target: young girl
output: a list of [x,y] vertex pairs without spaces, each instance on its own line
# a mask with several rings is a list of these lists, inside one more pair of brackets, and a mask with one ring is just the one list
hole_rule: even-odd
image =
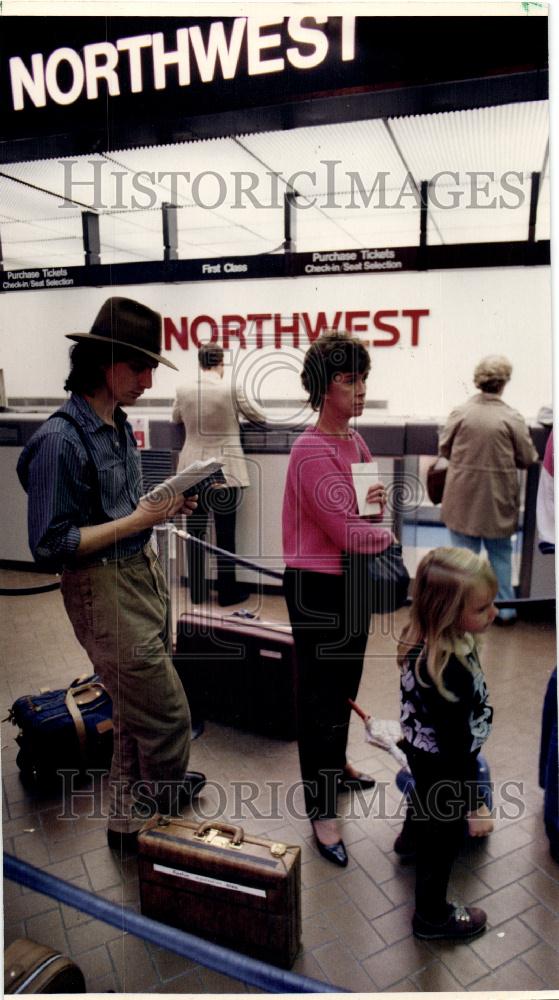
[[[494,828],[489,811],[477,792],[476,761],[480,748],[490,733],[493,710],[488,703],[485,679],[478,659],[477,636],[488,629],[498,614],[493,603],[498,585],[490,563],[468,550],[457,548],[438,548],[425,555],[417,569],[410,620],[399,641],[398,660],[401,670],[401,722],[409,764],[415,783],[412,810],[416,857],[416,887],[413,929],[416,938],[467,940],[484,931],[487,914],[479,908],[458,906],[447,901],[447,889],[452,865],[462,842],[465,818],[471,836],[486,836]],[[411,829],[408,816],[404,830],[394,846],[398,853],[398,841]]]

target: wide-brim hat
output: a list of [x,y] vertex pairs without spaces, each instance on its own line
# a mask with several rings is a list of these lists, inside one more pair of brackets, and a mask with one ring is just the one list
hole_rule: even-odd
[[162,356],[162,318],[159,313],[137,301],[122,297],[111,297],[105,301],[88,333],[79,332],[65,335],[67,338],[78,342],[82,340],[94,340],[108,344],[126,347],[170,368],[178,372],[177,366]]

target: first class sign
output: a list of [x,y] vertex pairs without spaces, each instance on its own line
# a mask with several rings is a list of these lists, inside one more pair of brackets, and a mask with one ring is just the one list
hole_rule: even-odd
[[89,101],[119,97],[123,94],[141,94],[147,91],[164,91],[168,87],[189,88],[193,83],[212,84],[217,80],[228,81],[273,75],[277,78],[288,70],[312,71],[329,61],[349,62],[355,59],[355,17],[345,16],[333,18],[303,16],[275,19],[250,16],[224,20],[202,19],[203,23],[180,26],[170,31],[127,33],[112,40],[101,38],[78,47],[65,44],[48,51],[43,49],[24,55],[15,55],[8,59],[11,102],[11,110],[18,112],[31,108],[46,108],[51,104],[68,107],[83,98]]

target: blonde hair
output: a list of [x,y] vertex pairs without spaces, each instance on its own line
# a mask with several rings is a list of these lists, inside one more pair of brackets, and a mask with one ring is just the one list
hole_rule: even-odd
[[[421,643],[425,643],[427,672],[441,694],[449,700],[456,700],[454,695],[444,687],[443,673],[452,652],[468,667],[463,650],[462,633],[458,624],[472,590],[481,583],[486,585],[495,596],[497,589],[497,580],[489,563],[483,558],[469,550],[461,548],[440,547],[431,551],[421,560],[416,573],[409,622],[401,634],[398,647],[398,664],[402,666],[411,648]],[[421,682],[417,673],[419,658],[416,664],[416,678]]]
[[490,355],[483,358],[477,365],[474,371],[474,382],[475,386],[483,391],[493,392],[497,391],[510,380],[512,373],[512,364],[504,355]]

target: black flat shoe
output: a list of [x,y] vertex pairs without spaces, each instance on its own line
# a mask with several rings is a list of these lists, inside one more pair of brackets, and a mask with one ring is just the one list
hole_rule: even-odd
[[409,826],[404,823],[402,830],[394,842],[393,847],[394,851],[404,863],[408,863],[414,861],[416,856],[416,839],[414,831]]
[[200,772],[190,771],[185,774],[183,781],[183,787],[186,800],[189,801],[199,795],[206,783],[206,778],[204,774]]
[[341,867],[346,867],[349,861],[345,846],[342,840],[332,845],[327,845],[323,843],[317,838],[315,833],[315,843],[320,854],[327,860]]
[[107,841],[108,845],[111,849],[115,850],[120,854],[133,854],[137,853],[137,832],[127,833],[113,830],[109,828],[107,831]]
[[231,590],[227,591],[218,592],[218,605],[224,607],[244,602],[250,597],[251,591],[247,588],[240,586]]
[[200,737],[204,733],[205,725],[204,720],[198,721],[192,721],[191,728],[191,741],[193,741]]
[[338,780],[338,791],[352,791],[369,789],[374,787],[376,783],[375,779],[371,776],[364,773],[359,773],[354,776],[341,776]]

